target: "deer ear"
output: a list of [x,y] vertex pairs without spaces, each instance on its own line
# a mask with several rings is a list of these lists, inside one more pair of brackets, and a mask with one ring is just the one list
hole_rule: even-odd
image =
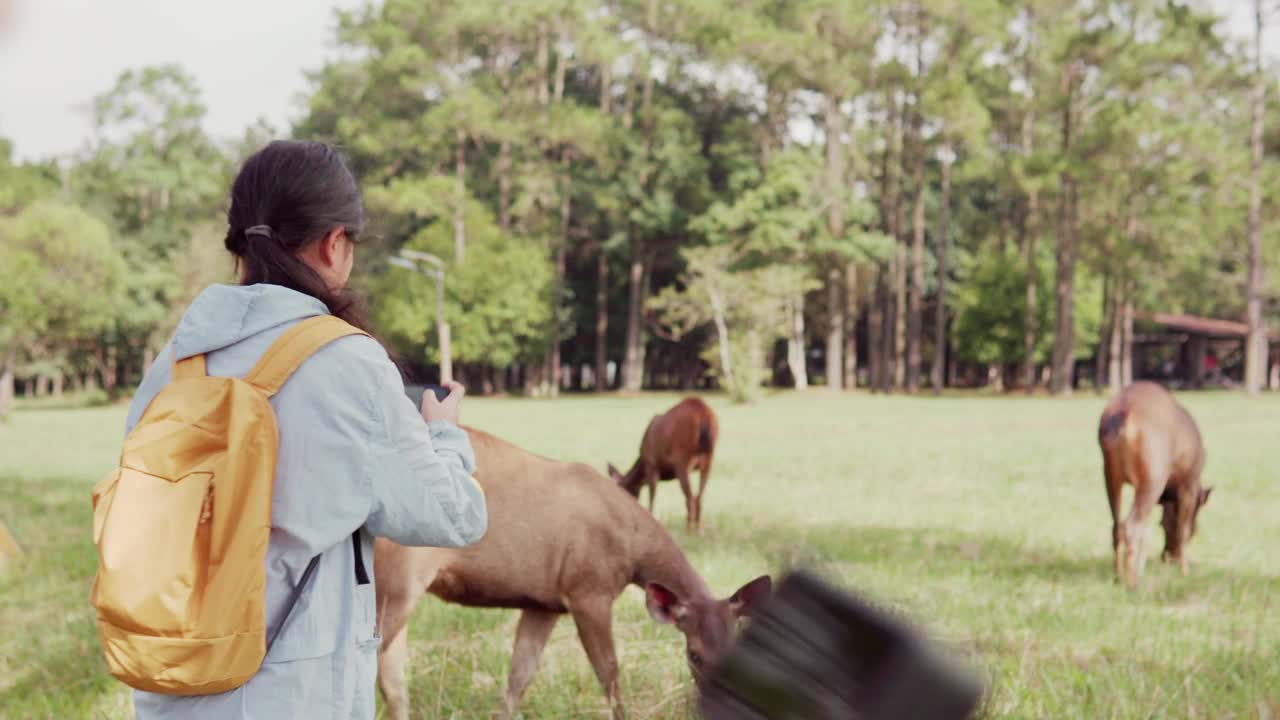
[[687,606],[675,593],[668,588],[658,583],[649,583],[646,587],[646,604],[650,614],[657,623],[664,624],[678,624],[687,616]]
[[772,590],[772,582],[770,577],[766,575],[755,579],[745,585],[733,594],[728,601],[730,610],[735,617],[749,617],[762,601],[768,598]]
[[1199,506],[1203,507],[1208,501],[1213,490],[1213,487],[1209,487],[1201,490],[1199,500]]

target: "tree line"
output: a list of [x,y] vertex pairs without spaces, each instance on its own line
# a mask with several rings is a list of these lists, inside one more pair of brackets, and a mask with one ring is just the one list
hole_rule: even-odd
[[[428,376],[438,359],[432,281],[385,262],[402,247],[443,257],[455,373],[478,390],[553,394],[563,389],[720,386],[744,400],[767,384],[902,391],[986,382],[1069,393],[1081,359],[1098,357],[1094,382],[1122,380],[1107,370],[1137,307],[1246,319],[1252,331],[1245,380],[1261,383],[1267,321],[1274,319],[1275,214],[1280,138],[1262,53],[1263,8],[1252,44],[1229,39],[1207,4],[1170,0],[747,0],[533,0],[529,2],[385,0],[338,16],[339,59],[317,70],[295,135],[342,145],[363,181],[373,226],[359,251],[358,276],[384,339],[412,371]],[[91,385],[111,393],[131,385],[174,328],[181,309],[204,284],[232,278],[221,248],[223,198],[239,159],[276,133],[260,124],[232,143],[207,136],[199,90],[180,67],[130,71],[92,104],[95,131],[85,150],[68,161],[18,164],[0,147],[0,409],[16,383],[33,394]]]

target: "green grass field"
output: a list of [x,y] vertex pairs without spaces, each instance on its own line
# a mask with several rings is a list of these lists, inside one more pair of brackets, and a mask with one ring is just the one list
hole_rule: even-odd
[[[1154,519],[1144,591],[1129,595],[1112,581],[1110,526],[1094,430],[1103,399],[1087,395],[1068,400],[981,397],[891,398],[817,393],[778,396],[745,408],[712,398],[723,425],[716,470],[707,495],[702,537],[683,535],[683,508],[677,484],[661,484],[658,513],[717,591],[725,594],[759,573],[807,564],[916,618],[929,632],[977,664],[990,682],[983,717],[1044,718],[1280,718],[1280,488],[1272,462],[1280,435],[1280,396],[1257,399],[1222,393],[1183,397],[1200,423],[1209,452],[1205,482],[1218,488],[1201,516],[1188,578],[1157,559],[1162,542]],[[129,718],[128,694],[104,673],[87,596],[95,561],[89,538],[89,488],[118,452],[123,408],[24,410],[0,434],[0,516],[24,545],[28,556],[0,578],[0,718]],[[427,597],[412,623],[410,671],[415,718],[488,718],[500,701],[516,613],[452,608]],[[542,454],[603,465],[630,463],[647,419],[674,400],[672,395],[632,399],[469,400],[465,420]],[[691,707],[681,636],[648,620],[638,589],[621,597],[615,611],[624,694],[632,718],[687,718]],[[607,717],[607,709],[569,621],[561,621],[523,705],[525,718]]]

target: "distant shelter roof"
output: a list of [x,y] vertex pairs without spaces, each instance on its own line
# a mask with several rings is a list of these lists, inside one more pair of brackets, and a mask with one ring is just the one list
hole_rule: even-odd
[[[1228,320],[1181,314],[1163,313],[1139,313],[1138,317],[1169,329],[1196,335],[1202,335],[1212,339],[1243,339],[1247,335],[1248,327],[1246,323]],[[1278,337],[1275,332],[1269,330],[1267,334],[1272,341]]]

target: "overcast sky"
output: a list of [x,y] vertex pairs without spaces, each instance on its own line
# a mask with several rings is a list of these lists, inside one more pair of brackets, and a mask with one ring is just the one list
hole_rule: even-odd
[[[306,71],[316,69],[334,55],[334,9],[359,7],[363,0],[0,0],[0,136],[13,141],[19,159],[33,159],[75,152],[89,137],[88,99],[109,89],[121,71],[148,65],[177,62],[195,77],[208,109],[207,129],[218,138],[234,138],[261,116],[283,131],[301,113],[299,96],[307,90]],[[1229,18],[1229,31],[1243,38],[1251,33],[1250,0],[1212,0]],[[1274,28],[1267,45],[1280,51],[1280,28]]]

